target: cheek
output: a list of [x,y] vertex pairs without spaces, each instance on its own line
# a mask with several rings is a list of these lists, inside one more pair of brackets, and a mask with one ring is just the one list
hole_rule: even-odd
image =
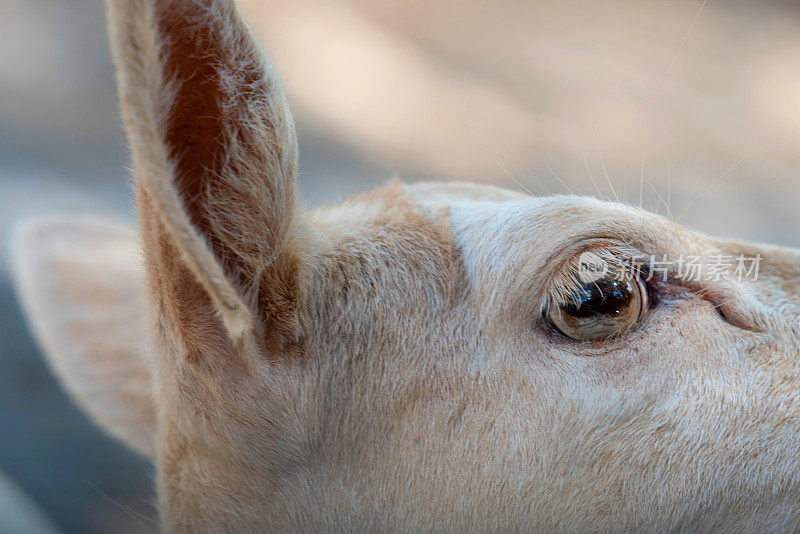
[[731,360],[736,358],[737,332],[717,317],[710,305],[688,301],[663,303],[647,317],[640,327],[628,333],[622,338],[600,343],[581,343],[559,337],[542,325],[533,311],[510,312],[484,336],[487,343],[485,368],[514,369],[515,379],[557,414],[574,413],[579,419],[584,409],[588,413],[612,413],[624,407],[630,416],[643,415],[647,407],[662,404],[689,381],[700,381],[711,372],[714,376],[735,374]]

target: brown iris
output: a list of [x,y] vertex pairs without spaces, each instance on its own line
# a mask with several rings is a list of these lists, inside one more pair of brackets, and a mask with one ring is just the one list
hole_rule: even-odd
[[639,322],[647,303],[646,291],[639,279],[624,268],[619,272],[609,272],[601,278],[584,284],[566,302],[554,303],[549,307],[547,318],[551,325],[567,337],[580,341],[599,341],[619,336],[632,328]]

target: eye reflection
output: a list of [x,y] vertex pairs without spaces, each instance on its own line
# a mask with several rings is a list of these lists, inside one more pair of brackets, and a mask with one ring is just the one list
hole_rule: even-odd
[[647,302],[646,290],[637,276],[624,266],[620,266],[605,273],[599,279],[584,283],[579,281],[567,293],[561,292],[559,297],[551,300],[546,317],[551,326],[564,335],[578,341],[598,341],[616,337],[623,334],[637,325],[645,309]]
[[600,315],[605,315],[613,317],[622,315],[624,310],[628,309],[635,294],[635,289],[630,278],[623,280],[605,278],[591,283],[583,287],[578,302],[574,303],[570,302],[562,307],[563,312],[573,317],[584,318]]

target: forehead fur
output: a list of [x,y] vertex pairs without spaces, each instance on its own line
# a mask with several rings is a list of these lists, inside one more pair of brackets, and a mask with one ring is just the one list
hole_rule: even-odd
[[461,277],[462,261],[449,224],[446,209],[424,209],[417,205],[399,182],[394,182],[381,189],[353,198],[341,204],[314,211],[310,220],[318,230],[309,295],[323,301],[309,304],[311,314],[330,314],[330,321],[344,324],[347,319],[358,318],[367,329],[390,308],[399,319],[407,314],[412,317],[427,310],[435,314],[460,294],[457,282]]

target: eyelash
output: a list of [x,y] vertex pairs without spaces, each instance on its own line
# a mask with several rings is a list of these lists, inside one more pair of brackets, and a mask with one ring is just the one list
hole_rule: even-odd
[[542,309],[546,312],[550,306],[567,304],[570,297],[574,301],[580,297],[580,292],[585,284],[580,280],[579,267],[576,263],[579,257],[588,252],[605,261],[614,269],[626,269],[633,274],[640,277],[644,286],[649,286],[642,275],[645,271],[650,274],[650,264],[639,264],[642,268],[640,273],[635,273],[631,267],[631,262],[621,258],[640,258],[644,256],[641,252],[628,246],[613,244],[607,244],[603,246],[589,247],[572,254],[562,267],[552,278]]
[[549,315],[554,306],[561,307],[578,300],[585,285],[578,277],[579,266],[575,260],[584,252],[590,252],[605,259],[614,266],[609,270],[625,269],[637,279],[644,294],[647,304],[640,321],[644,321],[655,311],[659,309],[664,300],[664,296],[672,292],[678,287],[671,273],[667,272],[664,278],[653,272],[649,257],[638,250],[622,245],[611,244],[603,246],[587,247],[573,254],[555,275],[541,311],[541,322],[551,333],[560,331],[551,325]]

